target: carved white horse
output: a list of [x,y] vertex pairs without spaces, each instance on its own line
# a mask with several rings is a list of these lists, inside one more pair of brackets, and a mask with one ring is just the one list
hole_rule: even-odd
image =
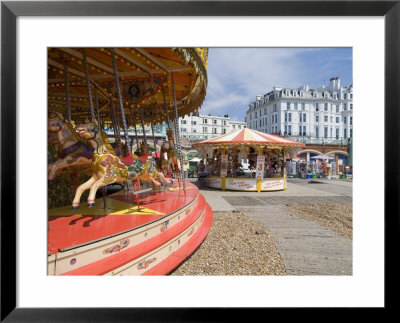
[[64,120],[61,114],[55,113],[54,116],[48,119],[48,131],[57,133],[57,153],[56,160],[48,164],[48,179],[49,181],[53,180],[57,172],[68,167],[82,165],[88,165],[92,162],[93,154],[93,149],[87,141],[80,137],[73,127],[73,125]]
[[90,179],[78,187],[72,205],[73,210],[79,207],[81,195],[85,190],[90,189],[88,200],[88,207],[95,207],[95,196],[98,189],[109,184],[122,181],[139,179],[152,182],[156,187],[162,184],[155,179],[160,179],[167,184],[171,184],[174,182],[165,178],[164,174],[157,171],[155,162],[153,158],[148,159],[148,151],[144,148],[144,155],[140,157],[132,154],[124,158],[118,158],[106,135],[103,131],[99,131],[96,122],[77,125],[76,129],[80,136],[90,141],[94,150],[92,165],[92,175]]

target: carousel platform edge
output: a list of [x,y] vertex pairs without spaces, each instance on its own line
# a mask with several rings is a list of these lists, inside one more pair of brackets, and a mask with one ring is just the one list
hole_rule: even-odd
[[158,220],[126,233],[112,237],[108,242],[106,239],[95,244],[86,246],[82,249],[76,248],[65,253],[59,252],[48,256],[48,275],[164,275],[170,272],[190,255],[203,241],[211,227],[212,221],[212,211],[202,195],[197,192],[196,198],[184,207]]

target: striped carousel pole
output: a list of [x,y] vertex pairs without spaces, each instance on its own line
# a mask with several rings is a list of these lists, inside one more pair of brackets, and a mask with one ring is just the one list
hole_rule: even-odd
[[97,91],[95,86],[94,89],[94,93],[95,97],[96,109],[97,121],[99,129],[103,128],[101,127],[99,111],[99,105]]
[[[72,124],[71,123],[71,111],[70,98],[69,83],[68,70],[68,66],[64,64],[65,89],[66,95],[67,116],[68,123]],[[79,183],[79,178],[77,172],[74,172],[70,174],[72,185],[73,194],[75,194]]]
[[97,118],[95,118],[93,103],[92,94],[91,88],[89,75],[88,71],[88,67],[86,55],[86,49],[83,49],[83,59],[85,74],[87,88],[88,94],[90,111],[90,115],[91,121],[93,121]]
[[180,162],[180,178],[182,182],[184,192],[186,190],[186,186],[184,177],[183,168],[183,158],[181,149],[180,136],[179,128],[178,115],[176,97],[175,91],[175,87],[172,72],[171,74],[171,78],[173,97],[174,106],[175,118],[175,124],[176,144],[179,158]]
[[133,110],[133,124],[135,133],[136,141],[137,148],[136,148],[138,151],[139,147],[139,143],[137,131],[136,117],[136,113],[134,109]]
[[139,109],[141,121],[142,128],[143,134],[144,144],[146,148],[147,146],[147,140],[145,128],[143,114],[142,107],[139,107]]
[[[154,131],[154,127],[152,122],[151,124],[151,128],[152,132],[153,141],[155,152],[157,151],[156,142]],[[156,156],[157,158],[157,154],[156,152]]]
[[164,104],[164,110],[166,115],[167,121],[167,125],[169,129],[171,126],[171,124],[168,112],[167,104],[166,100],[164,87],[162,87],[162,91]]
[[69,85],[68,70],[68,66],[66,65],[64,65],[65,86],[66,96],[67,114],[67,119],[70,124],[71,122],[71,114],[70,97]]
[[126,118],[123,105],[122,95],[120,87],[120,81],[117,67],[115,57],[115,52],[114,48],[110,48],[112,60],[114,74],[119,102],[121,114],[122,122],[125,138],[125,143],[128,154],[132,153],[131,152],[131,146],[129,138],[128,133]]
[[119,146],[121,140],[120,138],[119,127],[117,123],[117,122],[113,105],[113,99],[114,98],[110,97],[110,113],[113,126],[114,134],[114,136]]

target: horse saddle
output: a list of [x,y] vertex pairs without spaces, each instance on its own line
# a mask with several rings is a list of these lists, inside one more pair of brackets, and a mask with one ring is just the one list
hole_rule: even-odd
[[128,154],[128,155],[124,157],[120,157],[120,159],[125,165],[129,166],[133,164],[134,160],[133,156],[130,154]]
[[135,158],[131,155],[133,154],[128,154],[128,155],[124,157],[120,157],[120,160],[127,166],[131,166],[135,161],[135,160],[139,159],[142,163],[145,163],[147,160],[147,156],[142,156],[138,158]]

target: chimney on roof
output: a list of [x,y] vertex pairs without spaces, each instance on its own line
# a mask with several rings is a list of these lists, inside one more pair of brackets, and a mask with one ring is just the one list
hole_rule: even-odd
[[330,80],[330,82],[328,88],[331,92],[338,91],[340,88],[340,81],[339,77],[332,77]]

